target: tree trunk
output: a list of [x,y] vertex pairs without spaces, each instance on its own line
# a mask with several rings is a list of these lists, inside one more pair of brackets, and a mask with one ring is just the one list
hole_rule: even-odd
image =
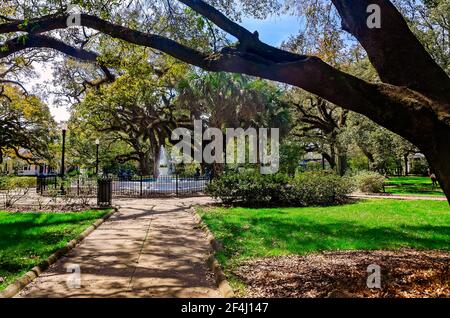
[[158,147],[152,147],[156,149],[153,150],[153,176],[154,178],[158,178],[159,174],[159,170],[160,152],[160,148]]
[[337,145],[337,170],[340,176],[346,175],[345,174],[348,167],[347,160],[347,156],[346,152],[340,144],[338,147]]
[[338,172],[340,176],[346,175],[345,174],[347,170],[347,156],[344,154],[339,154],[338,157]]
[[143,154],[139,156],[139,164],[140,174],[144,176],[146,176],[150,174],[149,159],[147,155]]
[[[450,139],[450,126],[446,125],[436,125],[434,128],[434,138],[427,139],[422,143],[417,145],[420,150],[425,156],[430,166],[431,171],[435,174],[441,187],[445,194],[450,205],[450,147],[449,143]],[[424,129],[421,133],[429,136],[431,134]]]
[[409,172],[409,170],[408,163],[409,165],[408,158],[408,154],[405,154],[404,157],[405,171],[404,169],[405,173],[405,176],[408,176]]
[[334,159],[334,152],[330,153],[332,154],[328,154],[324,152],[323,151],[322,155],[329,164],[331,169],[334,169],[336,165],[336,163]]
[[434,172],[437,177],[438,181],[446,196],[450,205],[450,149],[447,145],[445,149],[437,149],[428,153],[424,153],[431,167],[432,172]]

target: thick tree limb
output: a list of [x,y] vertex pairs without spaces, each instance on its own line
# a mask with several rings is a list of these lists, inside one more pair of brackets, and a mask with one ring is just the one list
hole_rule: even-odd
[[[98,55],[95,53],[84,49],[72,47],[61,41],[48,36],[36,34],[30,34],[25,37],[18,37],[5,42],[4,47],[8,48],[8,51],[0,51],[0,58],[4,57],[29,48],[46,48],[53,49],[79,60],[85,61],[98,64],[106,77],[94,82],[87,82],[88,85],[93,86],[98,86],[103,83],[113,81],[115,77],[104,64],[97,61]],[[7,82],[21,86],[24,90],[26,92],[25,88],[20,83],[12,81]],[[0,83],[5,81],[7,80],[2,80]]]
[[[206,67],[207,56],[197,51],[162,36],[140,32],[117,24],[112,23],[94,16],[85,14],[81,14],[81,25],[87,27],[91,28],[114,37],[139,45],[155,48],[174,57],[200,67]],[[29,21],[25,27],[22,23],[6,23],[0,25],[0,34],[14,32],[28,32],[33,34],[47,32],[52,30],[68,28],[67,24],[68,14],[57,16],[49,16]],[[8,52],[3,52],[0,58],[6,56]]]
[[238,50],[256,54],[264,58],[268,58],[274,62],[290,62],[297,61],[300,59],[307,58],[307,56],[303,56],[279,49],[264,43],[259,40],[257,31],[253,33],[229,19],[219,11],[210,5],[202,1],[196,0],[178,0],[180,1],[201,15],[205,17],[227,33],[236,37],[239,41]]
[[56,50],[74,58],[81,60],[95,63],[97,60],[97,54],[89,51],[73,47],[61,41],[54,38],[48,36],[42,35],[29,34],[23,37],[18,37],[7,41],[4,45],[4,50],[0,51],[0,58],[3,58],[20,51],[31,48],[48,48]]
[[[367,53],[372,64],[375,68],[383,82],[399,86],[404,86],[422,93],[430,94],[435,98],[446,104],[445,110],[450,113],[450,79],[438,64],[434,61],[411,31],[403,17],[390,1],[386,0],[332,0],[342,19],[342,28],[357,38]],[[381,28],[369,28],[367,24],[368,13],[367,8],[371,3],[379,6],[381,10]]]
[[[85,14],[81,14],[81,25],[101,32],[128,42],[157,49],[183,61],[210,71],[224,71],[252,75],[297,86],[322,97],[335,104],[365,115],[387,128],[409,139],[426,145],[426,137],[417,141],[417,132],[425,127],[432,131],[449,120],[450,111],[446,109],[446,104],[425,96],[408,88],[384,84],[372,84],[340,71],[327,64],[315,57],[304,56],[282,51],[278,49],[269,51],[266,44],[261,43],[257,38],[249,39],[248,33],[215,11],[211,11],[211,7],[199,0],[192,1],[182,0],[189,6],[226,30],[237,36],[246,38],[244,47],[224,48],[220,54],[208,55],[158,35],[144,33]],[[0,25],[0,33],[24,31],[34,34],[67,27],[66,22],[68,15],[61,15],[32,20],[26,26],[13,22]],[[345,14],[356,19],[360,22],[363,11],[359,0],[334,0],[335,5]],[[42,46],[54,48],[72,56],[79,56],[85,54],[77,49],[57,43],[52,39],[47,46],[41,42]],[[16,51],[23,47],[36,46],[36,35],[30,36],[31,44],[16,44],[1,53],[0,58],[9,55],[11,50]],[[376,0],[387,8],[396,9],[386,0]],[[389,49],[380,44],[384,52]],[[397,118],[403,118],[400,124]],[[395,53],[395,46],[390,49]],[[361,0],[365,4],[368,0]],[[394,60],[388,59],[391,64]],[[380,69],[382,63],[378,62]],[[420,123],[416,118],[421,118]]]

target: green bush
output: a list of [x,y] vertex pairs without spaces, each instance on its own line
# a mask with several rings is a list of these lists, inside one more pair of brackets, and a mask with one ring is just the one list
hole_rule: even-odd
[[209,194],[216,198],[220,198],[224,203],[242,202],[261,205],[262,204],[276,203],[284,200],[286,187],[289,179],[285,174],[262,175],[251,170],[242,170],[240,171],[228,171],[212,181],[207,190]]
[[368,171],[364,171],[359,173],[354,176],[355,185],[361,192],[372,193],[380,193],[383,189],[383,185],[385,181],[385,177],[377,172]]
[[352,182],[348,178],[339,176],[331,172],[305,172],[296,176],[293,181],[292,194],[292,200],[298,205],[304,206],[319,205],[328,205],[344,203],[347,199],[348,194],[352,192],[353,190]]
[[300,206],[338,204],[344,202],[347,196],[352,190],[351,184],[347,178],[342,178],[332,173],[312,172],[304,173],[292,178],[282,173],[262,175],[253,171],[241,171],[237,172],[228,172],[215,179],[208,187],[207,191],[212,197],[219,198],[225,203],[236,203],[253,206],[285,205]]
[[411,163],[411,168],[410,173],[413,174],[424,176],[428,176],[428,171],[429,167],[425,159],[419,159],[417,160],[412,160]]
[[31,188],[36,187],[36,178],[34,177],[14,177],[7,176],[3,177],[0,177],[0,190],[9,190],[17,188]]

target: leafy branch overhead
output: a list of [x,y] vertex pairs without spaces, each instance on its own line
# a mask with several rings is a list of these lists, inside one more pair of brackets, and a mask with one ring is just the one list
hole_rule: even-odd
[[[246,74],[280,82],[301,88],[343,108],[360,113],[410,141],[423,152],[434,169],[446,194],[450,199],[450,148],[447,143],[450,138],[450,80],[447,74],[431,56],[424,46],[410,29],[403,15],[390,0],[347,0],[315,1],[321,3],[332,4],[340,19],[342,30],[359,42],[377,74],[379,81],[370,82],[346,72],[314,55],[296,53],[271,46],[260,41],[258,32],[251,32],[235,22],[240,18],[235,9],[217,10],[222,6],[214,1],[210,4],[200,0],[180,0],[153,4],[145,10],[136,2],[128,2],[134,8],[121,16],[114,8],[119,9],[122,2],[113,3],[94,1],[82,7],[78,28],[86,28],[114,38],[162,52],[182,61],[212,72],[222,71]],[[65,13],[65,8],[52,5],[53,1],[45,1],[22,14],[13,15],[0,24],[0,33],[4,39],[0,58],[5,58],[25,50],[46,48],[55,50],[78,59],[99,63],[98,53],[76,44],[73,37],[61,31],[69,29],[67,21],[71,14]],[[371,27],[367,22],[369,5],[377,5],[381,19],[381,27]],[[187,19],[194,18],[198,23],[198,15],[209,23],[186,24]],[[251,1],[242,1],[244,9],[251,6]],[[262,6],[269,7],[269,0],[262,1]],[[237,39],[237,43],[230,43],[229,36]],[[216,41],[223,45],[219,51]],[[206,32],[196,32],[203,27]],[[213,44],[214,49],[207,48],[209,44]],[[165,28],[159,27],[162,20]],[[214,30],[205,29],[212,25]],[[298,0],[299,4],[307,2]]]

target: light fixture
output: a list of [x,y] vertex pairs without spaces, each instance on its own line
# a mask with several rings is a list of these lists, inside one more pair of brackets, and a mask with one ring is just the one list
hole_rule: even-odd
[[100,144],[100,140],[98,137],[95,141],[95,144],[98,145]]
[[68,130],[68,126],[67,123],[63,123],[62,125],[62,129],[63,131],[67,131]]

